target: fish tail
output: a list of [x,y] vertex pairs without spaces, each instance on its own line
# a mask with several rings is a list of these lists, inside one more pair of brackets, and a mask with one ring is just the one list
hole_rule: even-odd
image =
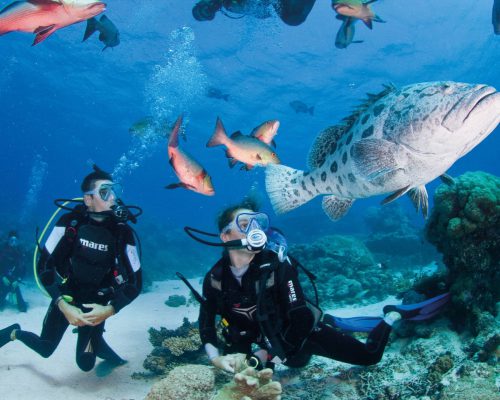
[[174,148],[178,147],[179,143],[178,138],[179,134],[179,130],[182,124],[183,117],[182,113],[176,121],[176,122],[173,128],[169,137],[168,143],[168,147],[172,147]]
[[304,171],[294,169],[283,165],[273,164],[267,164],[265,182],[267,192],[274,210],[278,215],[292,210],[313,199],[317,195],[305,189],[304,182]]
[[98,22],[96,18],[94,17],[91,18],[87,20],[87,24],[83,39],[82,41],[86,41],[98,28]]
[[214,134],[212,136],[208,142],[207,141],[206,147],[213,147],[221,145],[224,145],[227,141],[228,138],[225,129],[221,120],[218,116],[217,118],[216,125]]

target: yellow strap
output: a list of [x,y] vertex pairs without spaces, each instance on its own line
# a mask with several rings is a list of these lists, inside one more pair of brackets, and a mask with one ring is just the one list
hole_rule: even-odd
[[[62,207],[57,207],[56,210],[48,221],[43,230],[38,240],[38,243],[35,244],[35,248],[33,256],[33,270],[36,283],[40,290],[48,297],[50,297],[41,283],[40,283],[37,272],[37,258],[39,247],[39,245],[42,241],[44,236],[55,217],[61,211]],[[67,201],[62,204],[63,207],[72,202],[79,201],[83,200],[83,198],[75,198]]]

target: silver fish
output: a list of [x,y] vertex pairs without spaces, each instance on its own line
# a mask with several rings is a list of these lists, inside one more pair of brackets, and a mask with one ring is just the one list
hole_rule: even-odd
[[305,172],[281,165],[268,165],[266,169],[266,188],[274,209],[278,213],[284,213],[298,207],[319,195],[323,195],[322,208],[333,221],[345,215],[355,199],[391,193],[382,203],[388,203],[408,192],[418,212],[420,208],[425,218],[428,211],[428,198],[425,184],[442,175],[461,157],[468,153],[491,133],[500,122],[500,93],[491,86],[444,81],[412,84],[399,89],[388,85],[379,95],[369,95],[368,100],[340,124],[326,129],[319,134],[309,153],[309,171]]

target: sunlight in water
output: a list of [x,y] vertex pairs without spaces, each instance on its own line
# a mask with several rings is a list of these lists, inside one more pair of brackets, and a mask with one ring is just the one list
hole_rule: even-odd
[[130,149],[121,156],[113,172],[114,179],[119,181],[125,175],[129,174],[138,167],[145,158],[151,155],[158,144],[164,141],[169,132],[165,130],[165,126],[171,126],[178,115],[182,113],[188,113],[192,106],[204,96],[207,90],[208,80],[200,62],[196,57],[194,44],[195,36],[193,30],[189,27],[183,27],[173,31],[170,35],[168,49],[163,63],[155,65],[148,82],[146,84],[144,94],[150,110],[151,117],[151,124],[144,128],[144,132],[134,138]]

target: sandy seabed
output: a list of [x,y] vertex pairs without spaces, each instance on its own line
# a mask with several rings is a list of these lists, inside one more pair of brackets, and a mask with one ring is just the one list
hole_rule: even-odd
[[[60,400],[130,400],[144,399],[154,381],[131,379],[133,372],[144,372],[143,361],[153,348],[149,341],[148,329],[152,326],[156,328],[163,326],[169,329],[173,329],[181,325],[183,317],[187,317],[191,322],[198,319],[198,307],[193,305],[174,308],[167,307],[164,302],[171,294],[188,295],[188,288],[180,281],[154,282],[151,291],[140,295],[137,299],[118,314],[108,319],[104,336],[109,345],[128,363],[111,371],[107,371],[99,358],[93,371],[82,372],[75,363],[76,335],[68,328],[59,346],[50,358],[45,359],[18,341],[9,343],[0,349],[0,399],[5,400],[43,399]],[[49,301],[37,288],[23,286],[23,293],[29,305],[28,313],[18,313],[14,307],[7,306],[0,314],[0,329],[16,322],[24,329],[39,334]],[[197,288],[199,279],[190,281]]]

